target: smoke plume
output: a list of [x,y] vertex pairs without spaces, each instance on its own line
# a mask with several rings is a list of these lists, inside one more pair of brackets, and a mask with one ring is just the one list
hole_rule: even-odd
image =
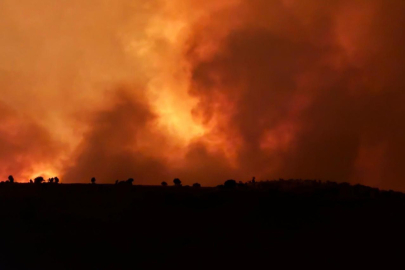
[[135,178],[135,183],[156,184],[178,177],[186,184],[216,185],[229,178],[245,181],[255,175],[257,179],[290,178],[311,178],[364,184],[387,189],[405,190],[405,168],[402,163],[405,150],[405,108],[401,105],[405,99],[403,72],[405,60],[405,36],[401,33],[405,23],[405,3],[400,0],[329,0],[237,0],[215,1],[167,0],[135,1],[128,0],[86,1],[0,1],[0,134],[2,177],[13,174],[17,181],[25,181],[39,174],[47,176],[61,175],[62,182],[88,182],[93,175],[100,182],[111,183],[118,179]]

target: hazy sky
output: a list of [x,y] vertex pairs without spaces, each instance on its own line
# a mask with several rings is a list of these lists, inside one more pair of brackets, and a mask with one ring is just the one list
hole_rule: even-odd
[[94,175],[101,183],[134,177],[135,183],[156,184],[178,177],[186,184],[216,185],[231,177],[238,180],[285,178],[312,178],[362,184],[405,191],[405,76],[405,2],[401,0],[200,0],[74,0],[66,1],[44,0],[0,0],[0,174],[5,180],[10,173],[20,182],[38,175],[47,177],[59,175],[63,182],[88,182]]

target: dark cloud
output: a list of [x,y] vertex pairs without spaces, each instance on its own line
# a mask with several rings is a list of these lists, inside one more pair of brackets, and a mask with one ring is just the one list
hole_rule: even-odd
[[184,180],[188,184],[196,183],[196,182],[211,186],[215,186],[222,183],[224,179],[235,178],[240,178],[242,177],[237,169],[233,168],[231,164],[227,160],[225,154],[222,152],[211,152],[203,142],[194,142],[188,147],[186,156],[179,169],[173,168],[170,173],[179,177]]
[[[371,5],[381,8],[374,10],[373,16],[366,28],[362,29],[362,34],[367,33],[370,43],[361,40],[352,50],[360,56],[361,62],[352,56],[341,40],[343,35],[351,36],[350,29],[343,29],[349,32],[339,33],[339,13],[346,9],[349,1],[333,1],[331,9],[316,1],[309,1],[300,14],[293,13],[300,4],[295,1],[287,1],[290,5],[283,6],[280,1],[245,1],[243,5],[246,22],[231,30],[222,43],[219,50],[209,59],[197,60],[193,56],[194,46],[189,54],[194,65],[192,94],[198,97],[201,101],[197,110],[209,120],[230,111],[232,115],[219,123],[227,128],[221,136],[228,137],[230,133],[241,140],[237,153],[239,175],[257,172],[262,177],[283,177],[316,178],[356,182],[384,187],[405,188],[405,172],[402,165],[405,128],[401,122],[405,115],[400,103],[405,101],[403,91],[404,81],[400,74],[404,69],[404,45],[401,27],[405,24],[401,12],[405,10],[404,5],[400,2],[369,1]],[[266,143],[266,135],[277,144],[271,149],[266,149],[261,146]],[[291,127],[277,138],[270,137],[285,126]],[[202,27],[199,31],[214,31],[216,24]],[[369,172],[364,174],[363,164],[375,160],[374,166],[366,166]],[[379,155],[371,158],[360,154],[366,148],[370,154]],[[317,16],[307,19],[300,17],[315,11]],[[212,105],[218,101],[218,96],[222,97],[223,106]],[[357,1],[354,5],[363,5],[362,1]],[[200,44],[197,40],[190,44]],[[285,148],[284,140],[289,140]],[[349,8],[354,8],[351,2]],[[275,9],[278,14],[274,17]]]
[[[64,174],[64,179],[69,182],[84,182],[92,177],[96,177],[100,183],[113,183],[116,179],[125,180],[132,177],[137,179],[137,183],[148,184],[153,179],[164,179],[166,175],[166,169],[164,163],[147,153],[140,151],[140,142],[146,131],[149,135],[148,126],[153,121],[155,117],[150,110],[140,98],[135,98],[127,93],[123,90],[119,90],[112,98],[112,108],[95,113],[94,118],[90,124],[90,130],[85,134],[81,144],[78,147],[74,164],[69,167]],[[152,140],[153,136],[148,138]]]

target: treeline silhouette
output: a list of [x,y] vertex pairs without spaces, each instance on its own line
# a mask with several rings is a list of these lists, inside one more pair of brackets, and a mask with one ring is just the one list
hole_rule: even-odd
[[[222,184],[215,187],[205,187],[221,190],[260,190],[267,191],[271,190],[279,192],[288,192],[297,194],[314,193],[322,193],[328,196],[334,197],[338,196],[347,197],[365,197],[376,198],[379,196],[405,197],[404,193],[391,190],[380,190],[380,189],[358,184],[353,185],[347,182],[339,183],[331,181],[325,181],[310,179],[284,179],[257,181],[254,176],[250,181],[243,182],[232,179],[227,180]],[[57,177],[50,178],[46,181],[41,175],[33,179],[35,180],[30,179],[29,184],[59,184],[61,180]],[[135,180],[132,178],[125,180],[116,180],[113,184],[118,185],[132,186]],[[175,178],[172,182],[174,187],[178,187],[189,188],[189,185],[183,186],[182,182],[179,178]],[[0,184],[17,184],[11,174],[6,181],[1,181]],[[193,188],[200,188],[203,186],[199,183],[195,183],[190,186]],[[95,185],[97,181],[93,176],[90,180],[91,185]],[[170,185],[165,181],[161,182],[161,187],[167,187]]]

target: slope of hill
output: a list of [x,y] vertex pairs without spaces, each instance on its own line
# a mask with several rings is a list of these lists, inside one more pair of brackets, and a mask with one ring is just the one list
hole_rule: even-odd
[[225,269],[238,268],[257,269],[263,266],[302,266],[308,264],[322,268],[329,268],[355,261],[360,262],[363,267],[368,263],[376,264],[378,260],[402,253],[401,243],[405,240],[405,194],[395,192],[328,182],[293,180],[276,181],[246,184],[231,188],[222,187],[212,188],[113,185],[0,184],[1,241],[0,248],[0,269],[135,269],[167,268],[194,269]]

